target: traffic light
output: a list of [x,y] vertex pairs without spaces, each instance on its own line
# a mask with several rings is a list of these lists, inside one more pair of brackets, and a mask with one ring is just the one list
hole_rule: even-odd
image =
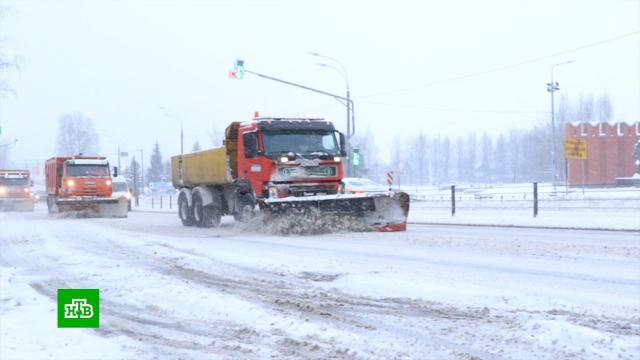
[[359,149],[353,149],[353,151],[352,164],[355,166],[359,166],[361,161],[361,156],[359,152]]
[[243,79],[244,75],[244,60],[240,59],[236,59],[235,68],[235,78],[239,79]]

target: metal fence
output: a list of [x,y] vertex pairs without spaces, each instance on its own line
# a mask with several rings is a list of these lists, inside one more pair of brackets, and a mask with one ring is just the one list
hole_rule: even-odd
[[133,207],[137,209],[170,210],[177,210],[177,195],[173,194],[160,194],[158,195],[149,195],[141,196],[136,199],[132,199],[133,203]]
[[633,187],[619,188],[577,188],[547,184],[530,183],[524,184],[493,186],[488,185],[478,186],[460,186],[452,185],[447,187],[431,188],[413,188],[408,187],[402,190],[409,192],[413,203],[423,208],[450,212],[452,216],[461,211],[488,210],[520,210],[529,209],[533,216],[537,216],[539,212],[547,210],[588,211],[596,210],[605,211],[636,211],[640,212],[640,188]]

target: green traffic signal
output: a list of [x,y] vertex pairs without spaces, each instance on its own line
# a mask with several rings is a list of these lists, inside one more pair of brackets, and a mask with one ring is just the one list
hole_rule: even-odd
[[360,165],[361,160],[361,156],[359,152],[359,149],[354,149],[353,152],[353,156],[352,163],[355,167],[356,166]]
[[236,60],[235,69],[235,77],[238,79],[243,79],[244,75],[244,60],[238,59]]

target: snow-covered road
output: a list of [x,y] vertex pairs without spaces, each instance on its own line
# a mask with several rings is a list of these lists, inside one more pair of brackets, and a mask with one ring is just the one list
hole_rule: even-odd
[[[237,226],[225,218],[220,229],[183,228],[174,214],[132,212],[127,219],[50,218],[41,208],[34,213],[0,213],[0,359],[78,358],[199,358],[248,359],[279,358],[306,359],[405,359],[480,359],[640,358],[640,232],[616,232],[412,225],[404,233],[351,233],[305,236],[270,236],[256,226]],[[58,288],[100,288],[102,325],[98,330],[56,328],[56,293]]]

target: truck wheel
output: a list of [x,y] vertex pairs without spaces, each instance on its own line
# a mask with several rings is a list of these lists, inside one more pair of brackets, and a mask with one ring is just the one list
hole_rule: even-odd
[[238,208],[234,216],[234,220],[238,222],[247,222],[252,219],[255,215],[254,211],[255,203],[252,194],[243,194],[238,200]]
[[201,226],[209,228],[212,227],[219,227],[221,223],[221,213],[216,207],[212,206],[203,207],[203,217],[202,221]]
[[56,211],[55,206],[56,208],[55,202],[55,198],[51,196],[47,196],[47,203],[48,213],[51,214],[55,213]]
[[193,209],[189,207],[188,202],[185,194],[180,194],[178,201],[179,216],[184,227],[185,226],[192,226],[195,222],[193,214]]
[[200,194],[196,193],[193,198],[193,213],[196,225],[199,227],[203,227],[207,228],[214,227],[219,227],[221,220],[221,214],[215,206],[204,206],[202,198]]

